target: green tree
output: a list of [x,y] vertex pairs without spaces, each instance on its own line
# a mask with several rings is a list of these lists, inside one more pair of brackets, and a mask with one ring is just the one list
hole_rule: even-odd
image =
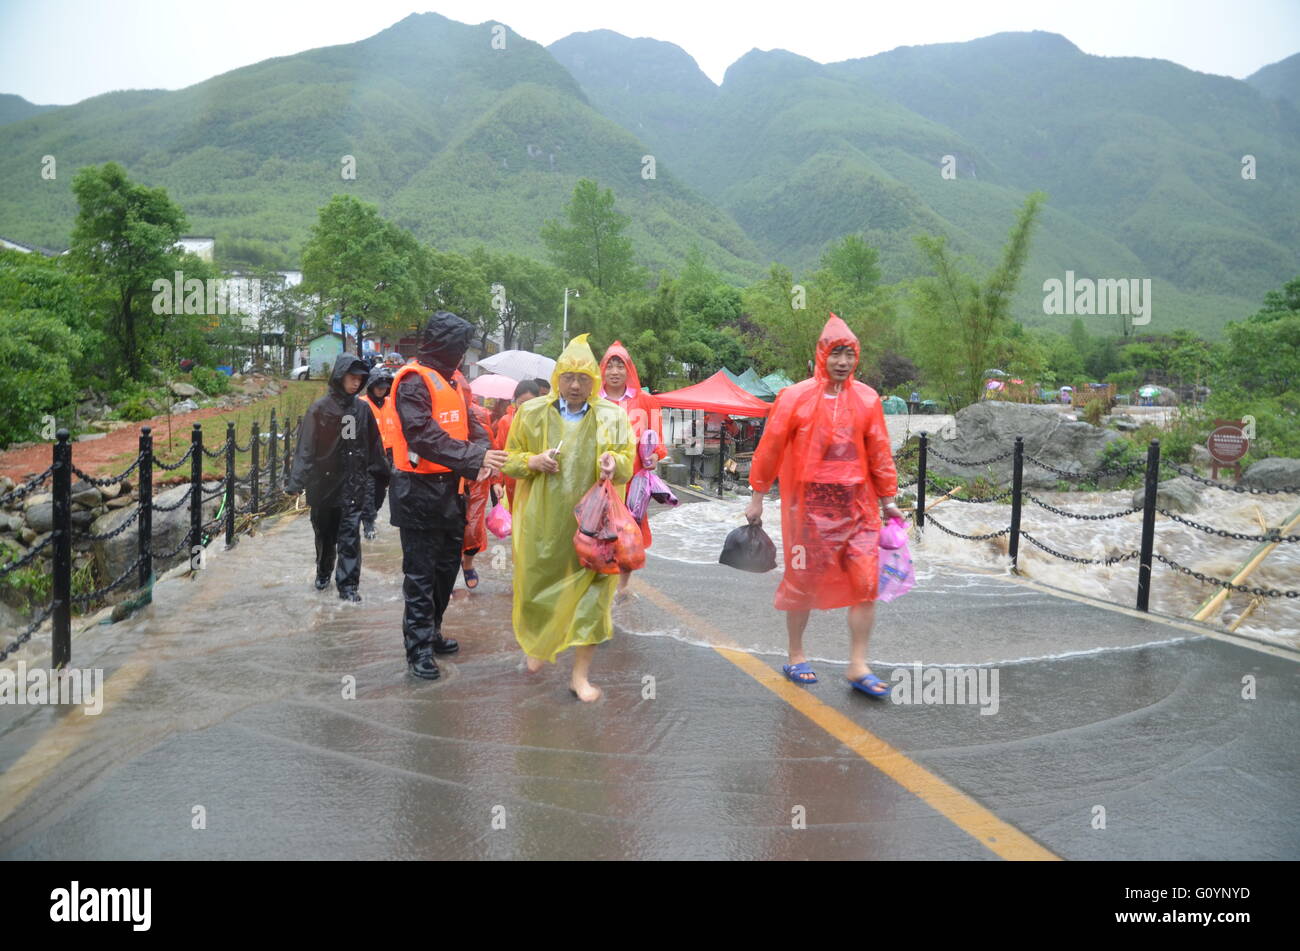
[[876,288],[880,281],[879,252],[858,235],[850,234],[829,246],[822,256],[820,263],[822,268],[828,271],[855,295],[866,295]]
[[160,278],[171,280],[175,271],[190,263],[186,279],[194,275],[197,259],[182,254],[175,248],[187,221],[181,209],[170,200],[165,189],[132,184],[121,165],[111,162],[99,167],[90,166],[79,170],[71,186],[79,206],[70,249],[75,266],[89,279],[93,293],[105,309],[107,338],[114,343],[117,361],[131,379],[139,379],[160,321],[153,311],[153,282]]
[[961,406],[976,402],[982,395],[985,371],[996,364],[1013,362],[1022,343],[1010,335],[1014,323],[1010,313],[1011,299],[1027,258],[1031,232],[1044,196],[1035,192],[1026,199],[996,268],[982,280],[962,270],[950,254],[944,236],[919,235],[916,239],[933,273],[913,283],[914,333],[911,339],[917,362],[929,383],[938,386],[951,405]]
[[361,349],[367,327],[392,334],[408,325],[420,298],[415,271],[418,246],[410,235],[381,218],[376,207],[348,195],[335,195],[321,210],[302,253],[303,291],[317,295],[326,308],[357,324],[357,347]]
[[590,179],[580,179],[566,210],[567,225],[554,220],[547,221],[542,228],[541,237],[551,256],[554,264],[567,274],[585,281],[594,289],[608,293],[616,293],[633,288],[643,282],[643,276],[634,264],[632,242],[622,234],[632,219],[615,210],[613,192],[608,188],[601,192],[596,182]]
[[81,344],[72,330],[53,314],[37,310],[8,311],[0,307],[0,360],[7,369],[0,376],[0,446],[11,442],[47,438],[43,432],[45,415],[64,416],[62,423],[66,426],[79,386],[72,369],[81,356]]

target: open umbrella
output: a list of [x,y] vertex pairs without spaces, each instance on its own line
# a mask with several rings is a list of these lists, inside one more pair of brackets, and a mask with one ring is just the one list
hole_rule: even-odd
[[486,374],[475,378],[470,383],[471,389],[475,398],[487,398],[512,400],[518,382],[503,375],[493,374]]
[[990,391],[1003,389],[1005,385],[1002,381],[990,379],[986,381],[985,389]]
[[477,365],[483,369],[509,378],[516,381],[527,379],[540,379],[549,380],[554,370],[556,361],[548,357],[528,351],[518,350],[507,350],[479,360]]
[[985,372],[985,377],[1004,377],[1008,375],[1005,371],[998,369],[990,369]]
[[1139,397],[1148,398],[1160,395],[1161,391],[1159,387],[1152,385],[1145,385],[1138,390]]

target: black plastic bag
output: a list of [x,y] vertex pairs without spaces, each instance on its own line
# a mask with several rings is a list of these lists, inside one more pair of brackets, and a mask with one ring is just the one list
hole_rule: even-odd
[[724,547],[719,559],[720,563],[737,569],[758,573],[768,572],[776,568],[776,551],[774,543],[759,525],[746,524],[729,533],[724,543]]

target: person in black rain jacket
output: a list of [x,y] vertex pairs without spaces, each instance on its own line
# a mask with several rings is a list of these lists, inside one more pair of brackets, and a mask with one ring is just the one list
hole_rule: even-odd
[[394,469],[389,493],[390,523],[400,530],[403,560],[405,606],[403,632],[408,664],[414,676],[432,680],[441,675],[432,655],[457,652],[459,643],[442,635],[442,621],[460,567],[466,510],[460,479],[475,480],[500,470],[507,456],[503,451],[492,450],[489,434],[469,411],[466,396],[456,387],[454,376],[473,335],[473,326],[453,313],[439,311],[430,316],[422,333],[417,362],[402,367],[395,377],[393,396],[400,426],[390,439]]
[[371,479],[387,482],[388,469],[377,424],[367,404],[356,397],[370,372],[364,361],[346,352],[337,357],[330,376],[327,393],[313,403],[303,418],[297,436],[297,448],[285,491],[291,495],[305,490],[316,540],[316,589],[323,590],[334,575],[340,599],[361,601],[357,591],[360,575],[360,523]]

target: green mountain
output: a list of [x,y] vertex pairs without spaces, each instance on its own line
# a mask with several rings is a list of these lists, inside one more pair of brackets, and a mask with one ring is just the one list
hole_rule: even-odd
[[1286,100],[1295,106],[1300,107],[1300,52],[1285,59],[1262,68],[1244,80],[1271,98]]
[[[733,63],[719,87],[677,45],[605,31],[570,35],[545,48],[491,22],[471,26],[423,13],[359,42],[267,60],[177,91],[121,91],[45,111],[15,97],[16,117],[0,125],[0,235],[53,248],[66,246],[76,210],[69,186],[78,167],[115,160],[137,181],[166,187],[188,214],[191,232],[214,234],[222,262],[293,266],[318,209],[336,192],[351,192],[438,247],[465,250],[477,244],[542,258],[541,224],[560,215],[578,178],[591,177],[614,190],[641,263],[655,269],[680,267],[691,244],[734,282],[752,281],[774,259],[803,272],[843,233],[860,232],[879,248],[886,281],[906,280],[922,267],[913,239],[919,231],[945,232],[959,252],[986,266],[993,262],[1028,191],[1048,194],[1016,305],[1019,319],[1042,326],[1063,321],[1043,314],[1043,282],[1056,277],[1151,278],[1154,333],[1186,326],[1208,334],[1256,309],[1263,296],[1300,272],[1300,110],[1292,104],[1300,56],[1264,68],[1247,82],[1201,74],[1164,61],[1089,56],[1055,33],[1006,33],[964,43],[905,48],[826,66],[786,51],[752,51]],[[58,161],[53,181],[38,175],[45,154]],[[1096,317],[1095,330],[1114,331],[1118,319]],[[1256,175],[1242,176],[1247,155]]]
[[[919,266],[910,238],[919,230],[944,231],[957,247],[982,263],[992,262],[1026,193],[1041,189],[1049,196],[1017,303],[1020,319],[1045,326],[1058,319],[1042,315],[1042,282],[1055,276],[1153,279],[1152,330],[1190,327],[1213,334],[1224,321],[1253,312],[1264,293],[1300,273],[1300,123],[1288,105],[1271,101],[1245,82],[1197,73],[1164,61],[1088,56],[1060,36],[1040,32],[1001,34],[966,43],[904,48],[864,59],[823,65],[785,51],[751,51],[730,67],[720,88],[693,81],[656,84],[654,76],[691,76],[679,48],[604,32],[568,36],[550,47],[597,107],[656,148],[662,162],[734,216],[765,254],[796,266],[811,266],[826,243],[849,231],[860,231],[881,248],[886,280],[904,278]],[[1243,180],[1241,160],[1250,153],[1261,171],[1254,180]],[[947,155],[956,177],[940,174]]]
[[[714,265],[738,281],[758,274],[759,252],[735,222],[661,168],[652,180],[641,176],[646,146],[591,107],[575,81],[544,48],[506,29],[502,49],[492,23],[468,25],[421,13],[361,42],[264,61],[177,91],[134,91],[110,93],[0,128],[0,234],[52,246],[65,246],[76,213],[70,183],[77,167],[116,160],[138,181],[164,186],[188,214],[191,232],[216,235],[218,255],[228,261],[293,264],[318,210],[335,192],[349,192],[379,205],[382,213],[443,248],[467,250],[477,244],[541,256],[540,227],[545,218],[560,216],[578,178],[593,177],[616,192],[620,208],[634,218],[629,232],[646,266],[676,267],[694,242]],[[57,179],[41,182],[33,173],[45,153],[57,158]],[[348,155],[355,164],[355,178],[344,177]]]
[[32,103],[17,95],[0,93],[0,126],[36,115],[60,108],[55,105],[40,105]]

